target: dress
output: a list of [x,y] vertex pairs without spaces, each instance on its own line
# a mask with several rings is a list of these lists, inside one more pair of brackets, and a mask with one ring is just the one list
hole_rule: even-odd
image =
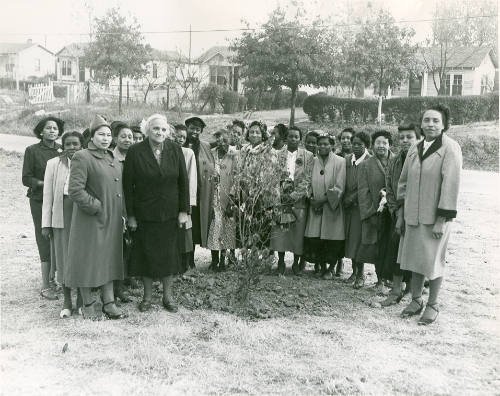
[[151,278],[161,278],[181,272],[181,256],[184,251],[184,234],[178,224],[178,216],[180,212],[189,213],[189,185],[184,156],[180,147],[170,141],[164,141],[163,146],[155,156],[148,137],[142,142],[132,146],[128,151],[124,166],[123,181],[127,214],[136,218],[138,226],[134,236],[129,269],[129,276],[141,276]]
[[[398,185],[397,200],[404,202],[405,232],[401,252],[401,269],[411,271],[422,275],[431,280],[442,277],[445,271],[446,251],[452,228],[452,221],[456,216],[462,164],[462,154],[461,149],[457,142],[443,134],[434,140],[425,153],[423,147],[423,140],[409,149]],[[432,231],[437,218],[443,216],[446,220],[442,237],[438,239],[433,238]]]
[[124,217],[122,179],[122,165],[113,156],[112,151],[99,149],[90,141],[87,148],[74,153],[71,163],[69,183],[69,196],[74,203],[68,248],[67,272],[65,270],[65,281],[67,287],[98,287],[106,284],[114,280],[123,280],[125,271],[123,259],[123,231]]
[[42,211],[43,191],[43,187],[38,185],[39,180],[43,182],[47,161],[60,155],[62,151],[61,146],[56,143],[54,148],[50,148],[41,141],[38,143],[27,147],[25,151],[22,172],[22,182],[24,186],[28,187],[27,195],[29,199],[31,213],[34,225],[36,241],[41,262],[50,262],[50,243],[48,239],[43,237],[41,233]]
[[212,250],[236,249],[236,222],[234,217],[226,217],[224,213],[230,201],[227,193],[228,189],[232,184],[234,169],[236,165],[237,153],[231,146],[228,152],[221,158],[216,148],[212,150],[213,156],[215,160],[213,186],[213,197],[212,201],[213,209],[213,216],[211,220],[208,237],[207,247]]

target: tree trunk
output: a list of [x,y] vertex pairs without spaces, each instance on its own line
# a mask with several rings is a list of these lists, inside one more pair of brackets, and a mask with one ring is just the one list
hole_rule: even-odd
[[295,104],[296,100],[297,92],[298,87],[296,86],[292,87],[291,88],[291,103],[290,118],[289,125],[290,127],[294,126],[295,116]]
[[119,115],[123,114],[122,113],[122,74],[120,71],[119,76]]
[[380,94],[378,104],[378,108],[377,121],[378,125],[381,125],[382,119],[382,97]]

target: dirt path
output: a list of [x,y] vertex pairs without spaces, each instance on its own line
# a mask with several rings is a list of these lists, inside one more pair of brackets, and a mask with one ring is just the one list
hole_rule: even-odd
[[[297,314],[284,318],[246,322],[229,314],[205,310],[181,310],[178,315],[167,314],[156,303],[153,312],[141,315],[135,306],[139,298],[124,307],[131,315],[124,321],[85,322],[77,316],[64,321],[58,318],[60,302],[48,302],[38,297],[39,265],[25,188],[20,185],[21,155],[0,153],[0,199],[1,341],[2,393],[6,395],[48,395],[71,394],[93,395],[150,394],[274,394],[293,395],[326,394],[415,395],[494,395],[500,388],[500,328],[498,318],[500,308],[499,240],[498,174],[464,171],[457,221],[454,225],[448,258],[448,274],[443,286],[441,312],[438,324],[428,328],[417,327],[416,319],[400,320],[401,305],[384,310],[371,308],[366,302],[375,298],[368,287],[358,292],[338,282],[313,279],[274,278],[277,287],[285,289],[306,282],[329,298],[337,298],[338,304],[317,314]],[[208,264],[208,252],[201,252],[198,263]],[[69,347],[64,354],[61,349],[67,343]]]

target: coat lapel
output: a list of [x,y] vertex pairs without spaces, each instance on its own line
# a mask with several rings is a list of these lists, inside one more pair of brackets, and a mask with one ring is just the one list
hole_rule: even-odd
[[423,153],[423,140],[420,142],[422,146],[421,147],[421,151],[419,147],[419,155],[422,161],[429,157],[432,154],[439,150],[442,146],[442,139],[443,135],[441,134],[440,136],[435,139],[425,153]]
[[325,172],[326,190],[334,186],[335,176],[335,154],[331,152],[330,153],[328,159],[325,165]]
[[[143,157],[149,165],[149,166],[154,168],[161,172],[160,166],[158,164],[154,155],[151,147],[148,138],[141,143],[138,143],[143,145],[142,147]],[[162,163],[163,161],[163,153],[162,155]]]

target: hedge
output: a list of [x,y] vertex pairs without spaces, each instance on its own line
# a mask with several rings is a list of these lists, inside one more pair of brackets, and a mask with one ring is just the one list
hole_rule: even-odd
[[[464,124],[469,122],[498,120],[499,112],[499,100],[498,93],[484,95],[469,96],[410,97],[383,99],[382,110],[386,121],[395,123],[417,121],[422,111],[431,106],[440,103],[450,107],[451,124]],[[378,110],[378,99],[355,99],[334,97],[321,93],[306,97],[302,108],[312,121],[328,120],[333,121],[341,120],[351,122],[368,122],[376,119]]]
[[[245,96],[248,100],[248,108],[255,110],[269,110],[290,108],[291,100],[291,90],[287,89],[282,90],[260,92],[252,90],[246,91]],[[298,90],[296,98],[296,107],[302,107],[304,101],[308,96],[307,92]]]

